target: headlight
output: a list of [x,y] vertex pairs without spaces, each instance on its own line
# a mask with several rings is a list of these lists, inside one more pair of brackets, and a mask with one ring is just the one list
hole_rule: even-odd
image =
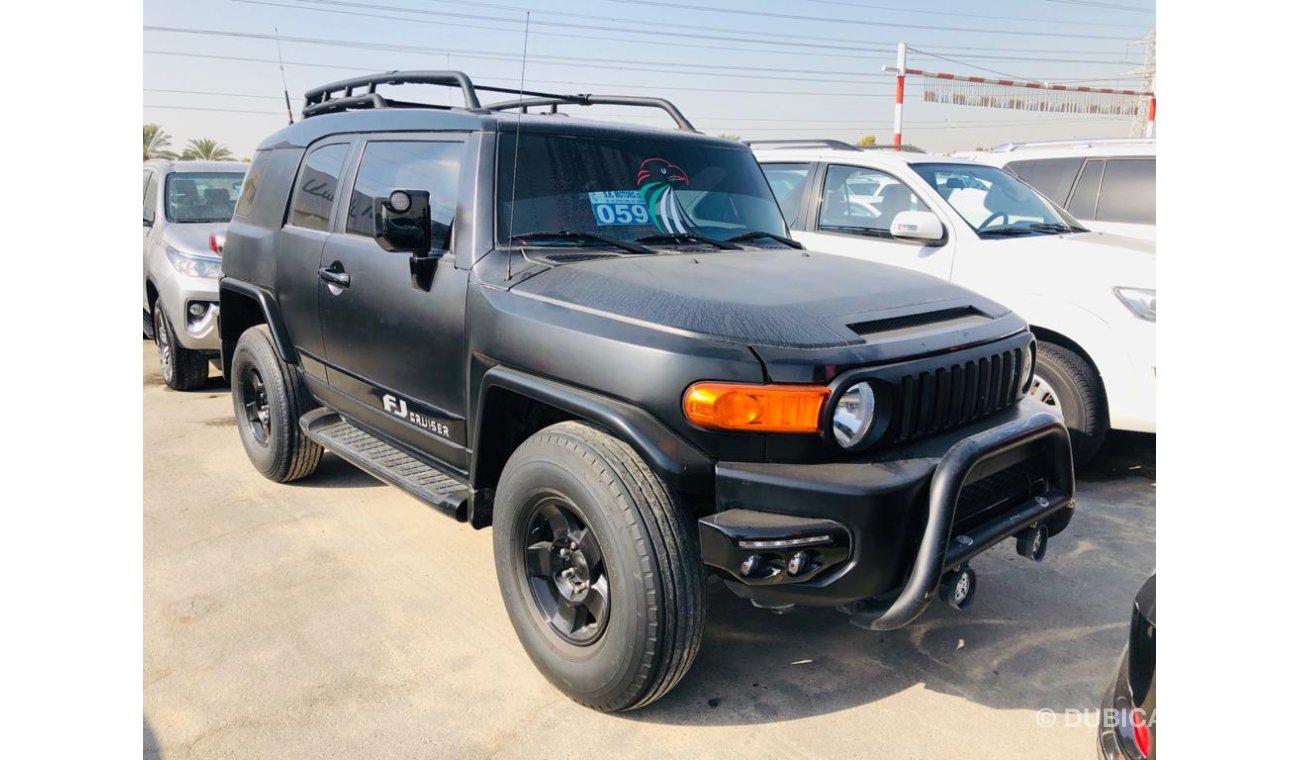
[[167,247],[165,251],[168,259],[171,264],[179,273],[194,277],[215,278],[220,275],[221,260],[217,258],[192,255]]
[[1036,362],[1036,342],[1031,342],[1029,350],[1024,353],[1025,360],[1021,368],[1019,379],[1019,386],[1021,394],[1028,392]]
[[1114,292],[1130,311],[1140,318],[1152,322],[1156,322],[1156,290],[1150,289],[1115,287]]
[[840,446],[847,449],[855,447],[864,440],[870,429],[875,416],[875,394],[868,382],[859,382],[851,386],[840,395],[833,410],[831,422],[834,437]]

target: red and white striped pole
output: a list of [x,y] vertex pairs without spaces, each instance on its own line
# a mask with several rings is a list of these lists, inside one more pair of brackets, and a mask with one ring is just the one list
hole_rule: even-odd
[[897,57],[897,76],[893,144],[896,151],[901,151],[902,143],[902,130],[904,87],[906,68],[906,52],[907,48],[905,43],[899,43]]
[[1151,94],[1148,106],[1148,113],[1145,137],[1153,139],[1155,130],[1156,106],[1155,82],[1153,77],[1152,83]]

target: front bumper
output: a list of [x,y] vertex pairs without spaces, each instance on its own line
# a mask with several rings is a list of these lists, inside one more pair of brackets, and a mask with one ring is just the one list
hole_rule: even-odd
[[[158,284],[159,296],[174,333],[183,347],[192,350],[206,352],[220,352],[221,343],[217,325],[219,313],[218,279],[194,277],[173,272],[170,277],[160,278]],[[191,304],[200,304],[204,310],[202,315],[197,317],[190,315],[189,310]]]
[[1028,401],[980,423],[979,430],[961,429],[859,461],[807,465],[721,462],[716,466],[717,513],[699,520],[703,561],[720,571],[730,589],[762,606],[779,607],[789,605],[836,606],[856,604],[872,629],[893,629],[913,621],[935,597],[943,574],[1006,538],[1043,525],[1052,536],[1064,529],[1072,517],[1075,489],[1068,434],[1059,417],[1036,402]]

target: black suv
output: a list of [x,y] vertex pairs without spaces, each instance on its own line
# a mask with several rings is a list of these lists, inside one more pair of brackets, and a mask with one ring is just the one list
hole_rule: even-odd
[[[256,468],[282,483],[311,475],[325,449],[476,529],[492,525],[499,586],[517,634],[534,663],[558,688],[585,705],[607,712],[642,707],[660,698],[684,676],[698,651],[705,623],[706,573],[758,607],[839,606],[859,625],[882,630],[906,625],[938,595],[959,608],[970,604],[976,580],[968,560],[1009,536],[1035,560],[1072,518],[1075,491],[1068,436],[1058,417],[1023,395],[1033,373],[1034,341],[1024,321],[996,303],[937,279],[882,265],[804,251],[792,240],[768,184],[746,145],[700,135],[671,103],[659,99],[518,92],[475,85],[460,72],[390,72],[309,90],[303,120],[272,135],[258,147],[228,233],[219,293],[222,352],[241,438]],[[569,119],[560,109],[577,105],[652,107],[668,112],[677,130]],[[463,108],[399,101],[376,88],[419,84],[460,89]],[[477,91],[512,92],[508,101],[483,107]]]

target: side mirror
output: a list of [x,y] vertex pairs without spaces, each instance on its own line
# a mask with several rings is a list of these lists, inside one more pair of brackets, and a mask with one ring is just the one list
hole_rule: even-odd
[[412,286],[428,291],[431,287],[433,274],[438,260],[445,254],[444,250],[433,250],[433,236],[430,207],[430,194],[426,191],[397,189],[391,192],[388,198],[376,198],[374,202],[374,236],[378,244],[387,251],[411,253],[410,266]]
[[928,211],[903,211],[896,215],[890,226],[890,234],[896,238],[926,241],[938,241],[944,238],[945,232],[942,224],[937,215]]
[[150,216],[148,207],[143,207],[143,226],[148,227],[153,227],[153,221]]

